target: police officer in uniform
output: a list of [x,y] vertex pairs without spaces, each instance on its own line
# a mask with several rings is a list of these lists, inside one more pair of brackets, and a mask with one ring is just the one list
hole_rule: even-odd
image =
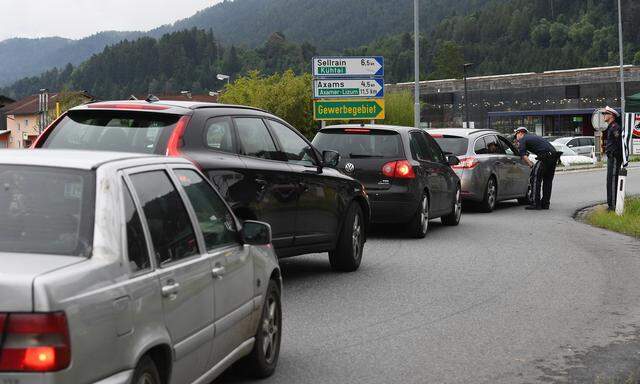
[[603,151],[607,157],[607,198],[608,210],[614,211],[616,204],[618,179],[620,170],[622,163],[622,129],[615,119],[620,115],[615,109],[607,106],[602,113],[604,119],[608,124],[608,128],[603,132],[604,146]]
[[[535,135],[529,134],[527,128],[520,127],[515,130],[516,138],[518,142],[520,155],[527,165],[532,168],[532,180],[533,199],[532,204],[526,207],[527,210],[536,210],[549,209],[552,186],[559,154],[551,144],[547,140]],[[528,152],[536,154],[537,160],[535,165],[528,157]]]

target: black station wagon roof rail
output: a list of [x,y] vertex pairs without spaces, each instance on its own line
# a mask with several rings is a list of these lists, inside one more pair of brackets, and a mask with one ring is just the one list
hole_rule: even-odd
[[106,101],[95,101],[70,109],[73,110],[95,109],[112,110],[118,110],[122,109],[133,110],[156,110],[158,113],[170,108],[174,108],[191,110],[213,108],[228,108],[259,111],[265,113],[269,112],[259,108],[241,105],[215,103],[207,102],[168,100],[161,100],[150,102],[143,100],[120,100]]

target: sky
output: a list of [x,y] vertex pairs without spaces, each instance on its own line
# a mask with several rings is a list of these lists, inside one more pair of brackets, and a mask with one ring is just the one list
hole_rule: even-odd
[[108,30],[127,31],[149,30],[164,24],[168,24],[190,16],[198,11],[221,1],[221,0],[39,0],[0,0],[0,41],[11,37],[42,37],[57,36],[76,39],[92,35],[97,32]]

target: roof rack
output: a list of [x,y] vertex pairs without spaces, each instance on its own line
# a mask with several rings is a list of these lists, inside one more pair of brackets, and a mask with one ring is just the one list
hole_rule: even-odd
[[145,100],[146,102],[151,103],[158,102],[161,100],[158,97],[152,94],[149,94]]

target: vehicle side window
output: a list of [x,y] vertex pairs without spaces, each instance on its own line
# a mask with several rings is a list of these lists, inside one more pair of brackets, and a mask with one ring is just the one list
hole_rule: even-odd
[[592,145],[589,138],[583,138],[579,139],[579,146],[588,146]]
[[207,182],[196,172],[192,170],[182,169],[174,171],[186,193],[196,214],[201,229],[203,233],[207,251],[211,251],[222,246],[237,243],[237,231],[234,219],[219,196]]
[[445,163],[446,161],[444,154],[439,146],[435,140],[429,135],[425,133],[421,133],[422,139],[426,141],[428,151],[430,152],[432,157],[436,162]]
[[149,269],[151,265],[144,233],[139,214],[136,208],[129,188],[125,185],[123,189],[126,227],[127,254],[131,271],[133,273]]
[[165,171],[152,171],[131,175],[131,179],[134,189],[137,194],[147,221],[156,258],[159,265],[161,265],[183,259],[198,254],[197,243],[194,230],[185,206],[178,192]]
[[514,147],[515,146],[511,143],[505,138],[501,136],[498,136],[499,142],[501,143],[503,151],[508,155],[511,156],[516,156],[516,155],[519,151]]
[[242,152],[244,155],[271,160],[280,160],[280,156],[278,156],[275,144],[267,128],[262,119],[258,118],[236,118],[235,121],[238,131],[238,135],[242,148]]
[[580,145],[577,143],[579,143],[578,139],[573,139],[571,140],[567,143],[568,148],[569,147],[574,147]]
[[487,136],[484,138],[485,140],[488,155],[489,154],[505,154],[505,152],[502,147],[499,143],[497,137],[492,135],[491,136]]
[[234,152],[234,143],[233,132],[229,118],[223,118],[216,118],[208,120],[206,124],[205,143],[209,148],[226,152]]
[[484,138],[481,138],[477,139],[474,145],[474,152],[477,154],[487,154],[488,152]]
[[410,135],[410,148],[413,158],[417,160],[432,161],[432,159],[428,157],[428,152],[426,152],[424,142],[422,147],[419,142],[419,138],[420,134],[417,132],[412,132]]
[[288,161],[295,164],[310,166],[316,165],[312,154],[313,150],[310,145],[305,142],[301,137],[288,127],[276,121],[270,120],[268,121],[271,126],[280,143]]

